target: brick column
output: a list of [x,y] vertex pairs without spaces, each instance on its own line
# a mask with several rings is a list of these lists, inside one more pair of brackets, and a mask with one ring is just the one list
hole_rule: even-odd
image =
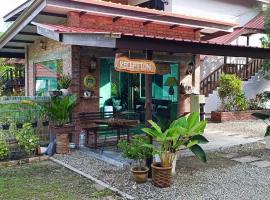
[[72,135],[72,142],[76,143],[78,146],[79,142],[79,138],[81,130],[80,120],[78,119],[79,115],[80,98],[81,94],[80,89],[80,83],[81,79],[80,74],[80,56],[81,58],[80,51],[80,46],[72,46],[71,49],[71,70],[70,68],[72,80],[71,83],[71,89],[70,87],[71,92],[77,94],[77,98],[78,98],[77,102],[78,104],[74,110],[74,111],[72,114],[73,122],[75,126],[75,129],[73,134]]

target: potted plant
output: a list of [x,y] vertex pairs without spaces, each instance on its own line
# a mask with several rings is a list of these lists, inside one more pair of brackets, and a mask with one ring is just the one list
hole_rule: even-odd
[[5,140],[6,139],[0,138],[0,160],[2,160],[9,156],[10,153],[9,148]]
[[21,117],[20,117],[16,119],[16,127],[17,129],[21,129],[23,126],[23,121]]
[[64,75],[64,74],[58,79],[57,83],[58,85],[58,89],[61,91],[63,96],[67,96],[69,92],[68,89],[71,83],[71,78],[69,74],[68,75]]
[[52,97],[52,98],[50,102],[46,107],[46,111],[48,115],[53,123],[54,129],[56,133],[56,137],[57,147],[56,152],[62,154],[68,153],[69,149],[69,145],[68,134],[72,132],[75,126],[71,124],[71,115],[72,111],[76,104],[77,100],[77,96],[74,94],[71,95],[59,97]]
[[152,127],[150,128],[143,128],[142,130],[150,136],[156,141],[157,145],[149,144],[144,145],[152,149],[154,154],[158,156],[161,162],[157,162],[152,163],[151,168],[152,166],[153,183],[155,186],[163,188],[168,187],[172,184],[172,164],[174,160],[176,155],[181,147],[185,147],[191,150],[200,161],[206,162],[206,157],[205,153],[199,144],[206,143],[209,141],[202,135],[206,126],[206,121],[199,121],[199,113],[196,112],[191,114],[188,118],[182,117],[178,119],[173,121],[168,128],[164,132],[158,124],[152,121],[153,120],[148,121]]
[[140,164],[137,166],[135,166],[131,168],[131,172],[133,173],[134,180],[138,183],[143,183],[147,181],[149,168],[148,168],[143,164],[145,159],[151,157],[152,153],[152,152],[149,148],[144,146],[145,143],[149,143],[146,138],[145,138],[138,136],[132,139],[131,144],[126,141],[122,140],[118,143],[118,147],[123,151],[123,157],[136,161]]
[[253,113],[252,115],[258,118],[259,119],[263,120],[267,126],[265,136],[266,145],[266,149],[270,150],[270,125],[269,121],[270,117],[270,112],[266,113]]
[[35,151],[38,145],[39,141],[39,137],[36,135],[31,123],[25,123],[23,126],[23,128],[17,131],[16,134],[16,140],[17,140],[20,147],[29,155],[33,154]]
[[5,130],[9,130],[10,126],[10,119],[8,117],[4,117],[4,119],[3,117],[1,121],[2,127],[2,129]]

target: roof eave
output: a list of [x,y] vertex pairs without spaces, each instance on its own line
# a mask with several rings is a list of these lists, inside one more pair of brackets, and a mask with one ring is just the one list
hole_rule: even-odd
[[16,20],[1,37],[0,40],[0,48],[4,47],[12,38],[16,35],[37,16],[46,6],[46,0],[36,0],[31,4],[29,8],[24,11],[23,12],[20,16],[20,17],[16,19]]

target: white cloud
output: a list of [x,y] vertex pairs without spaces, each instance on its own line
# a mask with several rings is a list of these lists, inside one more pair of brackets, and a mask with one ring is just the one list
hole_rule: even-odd
[[6,28],[7,27],[3,21],[3,16],[4,16],[11,11],[26,1],[27,0],[1,0],[0,15],[0,32],[4,31]]

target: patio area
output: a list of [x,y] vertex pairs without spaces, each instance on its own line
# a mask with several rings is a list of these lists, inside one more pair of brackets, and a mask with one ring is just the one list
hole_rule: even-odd
[[[129,170],[129,161],[122,158],[119,150],[115,149],[104,149],[103,153],[93,151],[84,149],[75,151],[70,155],[55,155],[53,158],[63,163],[73,167],[100,180],[105,183],[126,193],[132,196],[136,199],[215,199],[266,199],[270,194],[268,191],[268,185],[270,165],[270,155],[263,143],[263,136],[264,126],[260,121],[244,122],[233,122],[235,126],[230,126],[231,128],[226,131],[224,127],[227,127],[232,124],[228,122],[220,124],[208,124],[205,135],[209,139],[210,143],[201,146],[206,150],[208,162],[204,164],[199,161],[186,150],[181,151],[180,157],[177,162],[176,173],[172,187],[164,189],[156,188],[149,182],[142,184],[136,184],[133,179]],[[238,130],[243,130],[244,126],[246,131],[244,135]],[[112,162],[103,162],[104,159]],[[252,126],[246,126],[246,124],[252,124]],[[259,129],[255,127],[263,127]],[[123,164],[122,169],[120,164]]]

